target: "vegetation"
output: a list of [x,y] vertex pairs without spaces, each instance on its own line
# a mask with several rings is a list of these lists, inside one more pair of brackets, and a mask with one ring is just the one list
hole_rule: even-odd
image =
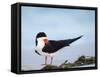
[[79,66],[87,65],[91,64],[95,64],[95,57],[89,56],[85,56],[84,55],[80,56],[74,63],[69,63],[68,60],[65,60],[62,64],[58,66],[54,65],[48,65],[44,66],[41,70],[55,69],[62,69],[73,68]]
[[47,65],[43,67],[42,70],[46,70],[55,69],[59,69],[59,67],[54,65]]
[[83,56],[82,56],[78,58],[79,59],[75,61],[75,64],[78,65],[83,65],[94,64],[95,62],[95,57]]

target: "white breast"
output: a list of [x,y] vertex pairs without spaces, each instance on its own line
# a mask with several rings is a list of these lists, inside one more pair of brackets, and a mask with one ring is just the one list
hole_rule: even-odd
[[36,45],[35,50],[43,56],[54,56],[54,52],[53,54],[49,54],[42,51],[42,50],[45,45],[44,40],[43,42],[44,37],[40,38],[38,38],[37,41],[37,47]]
[[41,54],[42,56],[43,54],[42,50],[45,45],[43,39],[42,38],[38,38],[37,41],[37,45],[35,49],[35,50]]

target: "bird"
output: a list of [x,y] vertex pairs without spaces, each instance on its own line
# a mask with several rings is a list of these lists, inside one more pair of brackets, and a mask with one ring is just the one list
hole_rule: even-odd
[[40,33],[37,33],[35,41],[36,45],[35,50],[36,53],[41,56],[45,56],[45,61],[44,65],[48,65],[47,64],[48,57],[52,58],[50,59],[51,61],[50,60],[50,65],[52,65],[53,58],[56,52],[61,49],[67,46],[70,46],[70,44],[79,39],[84,35],[82,35],[76,38],[71,39],[59,40],[48,40],[48,38],[46,34],[47,33],[42,32],[38,32]]

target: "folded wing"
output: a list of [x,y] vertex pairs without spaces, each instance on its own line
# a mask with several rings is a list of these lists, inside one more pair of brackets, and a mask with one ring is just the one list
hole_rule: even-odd
[[63,40],[59,40],[57,41],[53,40],[49,40],[49,43],[47,45],[46,44],[42,50],[43,52],[50,53],[56,52],[58,50],[66,46],[68,46],[75,41],[81,38],[83,36],[79,36],[79,37],[71,39]]

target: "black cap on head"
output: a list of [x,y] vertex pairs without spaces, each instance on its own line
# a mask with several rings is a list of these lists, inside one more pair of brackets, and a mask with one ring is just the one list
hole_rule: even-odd
[[36,37],[36,38],[43,37],[47,37],[47,35],[43,32],[39,32]]

